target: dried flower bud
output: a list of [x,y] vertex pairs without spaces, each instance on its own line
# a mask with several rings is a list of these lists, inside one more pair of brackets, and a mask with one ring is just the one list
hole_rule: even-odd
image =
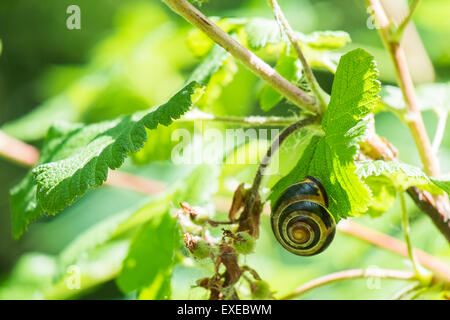
[[184,214],[189,216],[192,222],[193,222],[198,225],[201,225],[205,223],[210,217],[208,211],[202,207],[194,206],[189,205],[187,202],[181,202],[180,205]]
[[204,229],[200,226],[192,222],[189,216],[182,213],[178,213],[178,221],[183,231],[183,232],[188,233],[195,235],[201,235],[203,230]]
[[193,255],[195,257],[200,259],[204,259],[209,257],[211,253],[212,249],[211,245],[205,240],[197,236],[191,236],[193,235],[187,233],[184,237],[185,244],[186,246]]

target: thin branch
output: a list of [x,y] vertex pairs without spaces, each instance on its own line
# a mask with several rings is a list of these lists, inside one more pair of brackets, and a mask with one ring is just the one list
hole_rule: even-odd
[[227,116],[222,116],[204,112],[196,109],[186,113],[182,118],[175,122],[191,122],[199,120],[200,121],[223,122],[229,124],[236,124],[242,126],[286,126],[290,125],[299,120],[297,117],[287,117],[267,116],[269,117],[261,116],[251,116],[247,117]]
[[400,201],[401,205],[402,219],[402,226],[405,240],[407,248],[408,256],[412,264],[413,268],[417,275],[421,275],[420,274],[419,268],[418,268],[416,259],[413,253],[410,237],[410,231],[408,219],[406,203],[405,198],[402,191],[400,191],[399,194]]
[[265,156],[261,161],[257,171],[254,178],[252,186],[250,190],[248,201],[244,209],[244,212],[253,212],[253,207],[258,194],[259,188],[264,174],[270,162],[271,157],[275,154],[283,142],[292,134],[298,130],[307,126],[315,123],[319,119],[316,117],[311,117],[299,121],[287,127],[280,133],[278,137],[274,139]]
[[[446,212],[442,206],[437,206],[434,198],[430,193],[411,186],[407,191],[411,198],[412,198],[419,209],[429,216],[434,224],[446,239],[450,243],[450,220],[446,218]],[[396,149],[385,139],[379,137],[375,132],[374,124],[372,123],[365,140],[361,144],[361,149],[364,154],[372,159],[390,161],[398,161]]]
[[0,131],[0,156],[19,165],[27,167],[33,166],[38,161],[39,157],[39,151],[34,147],[16,139],[6,134],[2,131]]
[[413,283],[404,288],[395,294],[392,298],[392,300],[400,300],[405,299],[407,295],[413,292],[419,288],[421,287],[420,281],[416,283]]
[[[377,21],[378,30],[385,47],[389,53],[394,66],[399,87],[401,88],[407,111],[406,118],[408,126],[411,132],[426,173],[430,176],[436,177],[440,175],[440,171],[438,159],[433,151],[423,120],[418,104],[413,82],[408,66],[404,50],[398,41],[393,40],[393,30],[391,21],[388,17],[380,1],[381,0],[367,0],[373,10]],[[446,237],[450,240],[450,206],[447,195],[439,195],[432,198],[435,200],[434,206],[441,215],[440,227],[446,228],[447,233]],[[435,217],[431,217],[435,221]]]
[[438,153],[441,142],[445,133],[445,129],[448,116],[448,113],[449,112],[445,111],[441,113],[443,114],[438,114],[438,121],[436,131],[433,140],[432,145],[432,149],[436,157]]
[[121,171],[117,171],[109,170],[107,181],[104,183],[110,186],[139,192],[144,194],[153,195],[157,194],[166,189],[167,185],[166,183],[141,177],[139,176]]
[[[37,164],[39,157],[39,151],[34,147],[10,136],[0,130],[0,157],[25,167],[32,167]],[[136,191],[145,194],[153,195],[159,193],[168,186],[164,183],[151,180],[127,173],[118,171],[109,170],[107,181],[104,183],[110,186]]]
[[[380,247],[401,255],[407,257],[406,245],[400,241],[396,239],[371,229],[347,220],[341,220],[338,226],[338,231],[351,235]],[[38,150],[33,147],[11,137],[0,131],[0,141],[9,141],[9,143],[0,143],[0,158],[4,158],[18,164],[28,167],[35,165],[38,158]],[[129,189],[146,194],[154,195],[164,190],[165,186],[163,183],[133,175],[117,171],[110,171],[106,184],[120,188]],[[414,249],[419,262],[431,270],[444,276],[450,282],[450,267],[444,263],[420,250]],[[215,205],[219,211],[226,212],[230,209],[231,199],[215,198]],[[267,202],[263,209],[264,214],[269,215],[271,210]],[[18,150],[13,153],[12,150]]]
[[[369,242],[371,244],[395,253],[399,255],[407,258],[408,256],[406,244],[401,241],[372,229],[361,225],[355,222],[348,220],[341,220],[337,227],[338,231],[355,237],[361,240]],[[418,249],[413,249],[419,263],[437,274],[442,275],[443,279],[450,282],[450,266],[430,255]],[[215,199],[215,205],[218,211],[227,213],[231,205],[231,200],[227,198],[222,198],[220,197]],[[267,216],[271,213],[270,205],[266,202],[263,208],[263,214]]]
[[410,187],[407,191],[410,196],[414,201],[417,206],[420,210],[428,215],[434,224],[445,238],[450,242],[450,219],[447,218],[448,213],[443,207],[436,204],[436,200],[433,195],[426,191],[421,190],[415,187]]
[[298,106],[307,110],[315,114],[321,114],[321,110],[317,104],[317,99],[292,84],[278,73],[264,61],[240,44],[234,39],[205,16],[191,4],[185,0],[163,0],[170,8],[202,31],[209,37],[240,61],[249,69],[265,81],[278,92]]
[[414,0],[409,10],[408,14],[405,18],[401,23],[395,32],[392,39],[390,40],[394,41],[399,42],[404,32],[404,30],[411,20],[414,13],[418,6],[420,2],[420,0]]
[[[269,76],[277,73],[272,69],[267,69],[268,66],[257,57],[243,47],[205,17],[195,8],[184,0],[165,0],[166,3],[176,11],[179,11],[182,16],[206,33],[210,38],[222,46],[234,55],[246,61],[245,65],[259,75],[259,71],[254,70],[260,66],[264,66],[264,70],[271,70],[264,76]],[[437,206],[434,200],[427,194],[417,189],[409,188],[408,192],[422,211],[429,215],[434,223],[447,239],[450,243],[450,219],[447,219],[445,213],[445,207]],[[389,20],[385,14],[380,2],[378,1],[373,1],[373,8],[377,16],[377,24],[383,28],[389,27]],[[372,140],[383,141],[376,146],[377,152],[385,155],[391,153],[391,149],[388,146],[389,144],[375,134]],[[295,90],[286,95],[282,91],[278,91],[288,98],[297,95],[297,87],[286,84],[283,90]]]
[[327,100],[326,95],[319,85],[303,53],[298,40],[294,32],[279,5],[277,0],[268,0],[273,12],[275,18],[280,26],[281,31],[285,32],[296,53],[302,64],[305,74],[307,80],[316,96],[319,100],[322,113],[324,113],[328,104]]
[[[407,258],[408,256],[407,248],[406,244],[390,236],[384,234],[377,231],[361,225],[349,220],[341,220],[337,227],[339,231],[365,241],[382,248],[400,255]],[[428,254],[418,249],[412,249],[420,264],[440,275],[448,282],[450,281],[450,266]]]
[[361,278],[372,278],[393,279],[398,280],[413,281],[417,280],[415,272],[405,271],[384,269],[374,268],[370,268],[366,269],[353,269],[332,273],[318,278],[304,284],[295,289],[293,292],[282,297],[280,300],[289,300],[295,298],[308,292],[314,289],[325,285],[344,280],[354,279]]
[[431,176],[439,176],[439,165],[437,160],[434,156],[431,148],[431,144],[425,128],[423,120],[418,105],[413,82],[409,70],[403,48],[398,42],[391,41],[392,36],[391,23],[380,1],[381,0],[369,0],[374,12],[379,26],[378,30],[383,42],[391,57],[396,74],[399,87],[401,88],[408,112],[407,117],[407,123],[413,136],[416,145],[423,163],[425,172]]

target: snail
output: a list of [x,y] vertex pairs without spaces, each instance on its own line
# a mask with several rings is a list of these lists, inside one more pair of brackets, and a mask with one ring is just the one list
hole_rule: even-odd
[[328,197],[325,189],[319,180],[311,176],[307,176],[304,180],[292,185],[285,189],[272,208],[271,221],[272,229],[276,238],[284,248],[297,255],[308,256],[318,254],[328,247],[335,235],[336,226],[335,219],[328,209],[329,205]]

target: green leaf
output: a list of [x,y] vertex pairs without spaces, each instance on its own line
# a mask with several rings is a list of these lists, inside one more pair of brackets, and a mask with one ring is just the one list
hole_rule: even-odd
[[[157,279],[162,276],[165,277],[172,267],[174,262],[174,256],[175,244],[179,238],[179,234],[177,229],[175,220],[168,213],[163,215],[160,219],[153,219],[147,224],[142,229],[133,240],[128,255],[124,261],[122,271],[117,279],[117,283],[120,289],[125,293],[129,293],[149,286]],[[165,291],[159,295],[169,295],[167,286],[162,286]]]
[[91,227],[81,234],[62,251],[59,257],[59,262],[63,269],[72,264],[78,259],[91,250],[104,244],[114,238],[119,236],[133,228],[165,213],[169,209],[175,190],[171,190],[154,199],[148,200],[135,206],[108,218]]
[[369,177],[382,176],[387,177],[395,188],[400,191],[404,191],[410,187],[414,186],[432,193],[438,194],[443,192],[433,182],[421,169],[411,165],[394,161],[371,160],[367,161],[356,162],[357,173],[361,178],[366,179]]
[[[209,53],[211,49],[215,44],[208,36],[198,29],[195,28],[190,31],[187,38],[187,45],[190,50],[194,55],[198,57],[202,57]],[[247,19],[243,18],[231,18],[209,17],[209,19],[213,22],[226,33],[232,33],[236,31],[242,27],[246,22],[247,24]]]
[[[233,59],[229,53],[219,46],[215,45],[209,54],[197,68],[193,71],[188,80],[187,83],[195,81],[205,86],[204,92],[200,92],[202,97],[196,101],[196,106],[201,109],[204,109],[212,106],[217,98],[222,92],[222,88],[232,80],[236,70],[232,67],[234,63]],[[160,128],[156,131],[152,132],[152,139],[145,144],[143,148],[132,156],[134,162],[140,164],[145,164],[151,161],[159,160],[163,161],[170,160],[172,149],[180,142],[173,140],[172,135],[175,130],[188,130],[193,133],[193,124],[174,123],[169,126]]]
[[373,217],[376,217],[381,215],[391,208],[394,205],[398,190],[392,183],[389,177],[382,175],[380,176],[370,176],[364,179],[364,181],[369,187],[372,193],[372,201],[366,213],[367,214]]
[[201,84],[207,84],[213,74],[217,72],[222,65],[226,58],[230,56],[228,52],[219,45],[215,45],[209,54],[197,68],[193,72],[189,78],[187,82],[195,81]]
[[307,44],[309,47],[320,50],[335,50],[340,48],[346,45],[351,42],[350,36],[347,32],[341,31],[320,31],[305,35],[297,32],[297,36],[301,42]]
[[177,119],[191,107],[191,97],[194,91],[199,85],[194,81],[181,90],[165,104],[149,112],[140,112],[111,121],[107,121],[87,126],[79,125],[59,125],[50,129],[39,161],[39,165],[28,174],[20,184],[11,190],[11,207],[13,215],[13,234],[18,239],[29,223],[46,213],[55,214],[75,201],[77,197],[81,196],[90,188],[100,186],[107,178],[108,168],[115,169],[121,166],[123,162],[130,152],[136,152],[142,147],[147,138],[146,129],[156,129],[159,124],[167,126],[175,119]]
[[431,181],[443,190],[448,194],[450,195],[450,177],[446,176],[446,177],[435,178],[431,177]]
[[371,161],[366,161],[356,162],[357,173],[370,188],[373,196],[373,201],[368,211],[371,216],[378,216],[387,211],[393,205],[398,192],[402,192],[413,186],[417,187],[435,194],[439,194],[443,192],[434,181],[427,176],[422,170],[414,166],[399,162],[388,162],[380,160]]
[[[419,108],[423,111],[428,110],[432,110],[439,114],[442,112],[450,112],[450,82],[445,83],[433,83],[418,85],[416,88],[416,94]],[[394,109],[403,110],[405,109],[405,105],[401,89],[395,86],[386,85],[388,86],[383,86],[380,94],[383,101],[385,103],[390,107]]]
[[279,44],[282,40],[282,36],[278,25],[276,21],[271,19],[259,18],[252,18],[245,26],[245,30],[247,34],[247,38],[248,44],[251,49],[257,50],[265,47],[269,44]]
[[59,262],[64,270],[69,265],[74,263],[85,254],[111,240],[122,236],[141,226],[151,220],[167,212],[172,206],[185,201],[193,205],[205,207],[212,211],[212,195],[217,191],[217,179],[219,172],[218,167],[204,164],[195,167],[187,176],[184,176],[161,194],[150,200],[146,200],[124,211],[122,211],[104,220],[93,226],[80,235],[73,241],[61,252]]
[[356,49],[343,56],[340,61],[333,84],[331,98],[329,105],[322,122],[323,135],[318,135],[313,138],[295,167],[289,174],[278,182],[273,189],[270,198],[273,204],[285,188],[294,183],[300,181],[307,175],[312,175],[318,178],[324,185],[330,199],[330,210],[337,219],[351,215],[357,215],[366,211],[371,201],[371,195],[370,190],[357,175],[354,160],[357,153],[358,142],[363,138],[367,124],[366,116],[373,110],[378,101],[378,94],[380,85],[377,79],[378,71],[372,56],[362,49]]
[[[296,78],[297,72],[299,69],[296,64],[297,58],[290,56],[285,55],[287,54],[281,54],[279,58],[275,67],[276,71],[285,78],[290,81],[294,81]],[[283,96],[270,86],[265,84],[262,90],[260,101],[261,106],[262,110],[267,111],[271,110],[274,107],[283,99]]]
[[170,271],[165,273],[163,272],[158,273],[158,274],[153,281],[148,287],[142,288],[138,296],[138,300],[165,300],[170,299],[170,297],[172,290],[171,284],[172,272]]

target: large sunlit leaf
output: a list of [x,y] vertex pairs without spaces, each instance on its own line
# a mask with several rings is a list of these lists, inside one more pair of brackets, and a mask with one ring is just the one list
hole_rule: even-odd
[[285,177],[278,182],[273,189],[270,200],[276,200],[284,189],[290,185],[301,180],[307,175],[312,175],[318,178],[324,185],[330,199],[330,209],[337,219],[351,215],[357,215],[366,211],[371,201],[371,195],[370,190],[356,173],[356,167],[354,161],[357,151],[358,142],[363,138],[367,125],[366,116],[373,110],[379,99],[378,95],[380,84],[377,79],[378,71],[372,56],[362,49],[357,49],[348,53],[341,58],[336,74],[333,85],[330,103],[322,121],[323,135],[314,137],[303,154],[296,167]]
[[65,125],[51,129],[49,133],[38,165],[26,176],[22,182],[11,191],[11,206],[13,214],[13,233],[16,238],[20,236],[29,223],[46,213],[55,214],[72,203],[90,188],[99,186],[106,180],[109,169],[119,168],[129,153],[138,151],[143,145],[147,138],[146,129],[156,129],[160,124],[166,126],[190,109],[192,103],[191,97],[198,84],[192,81],[165,104],[148,112],[140,112],[113,120],[86,126],[80,125]]

